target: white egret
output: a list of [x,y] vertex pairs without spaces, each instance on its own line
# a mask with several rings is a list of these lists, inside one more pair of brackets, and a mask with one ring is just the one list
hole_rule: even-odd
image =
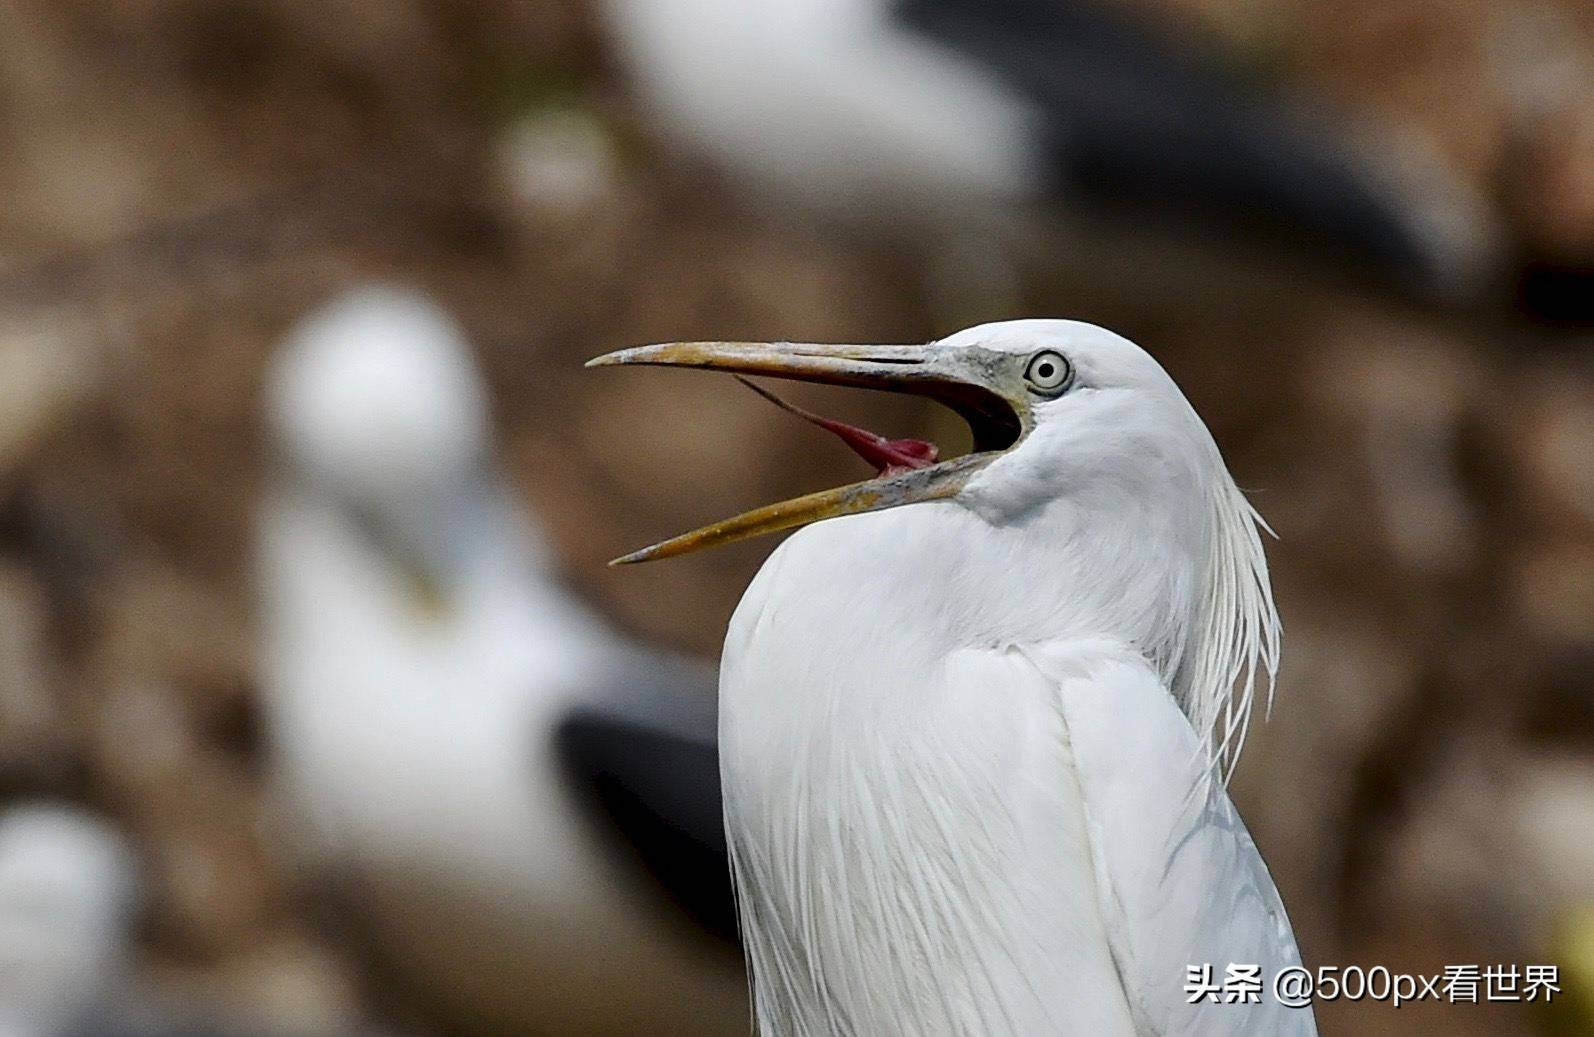
[[[733,0],[606,0],[602,5],[620,57],[648,112],[667,133],[719,163],[741,181],[779,194],[804,209],[893,234],[905,227],[961,238],[971,230],[1017,241],[1010,223],[1074,232],[1112,227],[1124,243],[1185,223],[1217,222],[1231,239],[1237,230],[1258,225],[1304,252],[1337,257],[1400,287],[1442,292],[1470,288],[1498,258],[1497,233],[1478,194],[1415,143],[1367,126],[1354,133],[1344,120],[1312,119],[1211,60],[1212,53],[1123,5],[1093,0],[791,0],[775,4]],[[1357,137],[1379,137],[1373,146],[1356,147]]]
[[974,453],[939,463],[929,444],[888,441],[849,429],[849,442],[882,470],[877,478],[759,509],[616,560],[634,562],[802,525],[765,563],[732,617],[722,659],[720,731],[724,808],[760,1030],[769,1034],[1313,1033],[1311,1010],[1283,1007],[1263,982],[1259,1004],[1189,1003],[1189,966],[1257,965],[1264,980],[1301,959],[1278,893],[1221,780],[1238,754],[1259,676],[1272,682],[1280,635],[1255,513],[1235,485],[1210,434],[1167,373],[1134,343],[1084,322],[1029,320],[979,326],[926,346],[682,343],[622,350],[591,362],[707,368],[922,394],[958,410],[973,428]]
[[[264,715],[277,776],[301,841],[412,992],[458,1024],[485,1032],[728,1033],[746,1029],[745,977],[732,947],[691,920],[681,906],[712,917],[720,896],[729,929],[731,909],[719,816],[711,672],[627,642],[559,584],[550,553],[491,465],[485,393],[459,326],[422,295],[396,289],[364,288],[336,300],[295,328],[270,376],[269,405],[284,464],[261,520]],[[679,875],[681,855],[719,863]]]

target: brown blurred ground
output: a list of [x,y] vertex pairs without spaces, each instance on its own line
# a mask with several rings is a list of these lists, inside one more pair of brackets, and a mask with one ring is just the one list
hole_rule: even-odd
[[[599,563],[627,548],[855,470],[855,460],[725,381],[664,373],[582,373],[579,360],[622,344],[684,337],[922,340],[953,329],[913,257],[782,225],[647,135],[585,12],[559,3],[39,3],[0,7],[0,793],[65,795],[100,808],[131,832],[149,863],[155,894],[140,936],[142,966],[166,996],[310,1031],[371,1021],[428,1022],[323,916],[286,868],[257,753],[249,561],[251,512],[264,475],[257,392],[273,343],[294,318],[341,286],[377,277],[431,288],[472,330],[496,393],[504,456],[563,551],[571,577],[631,629],[709,654],[768,542],[617,573]],[[1286,670],[1274,719],[1255,733],[1237,793],[1291,906],[1307,961],[1432,970],[1451,962],[1554,961],[1562,922],[1594,896],[1594,734],[1594,332],[1541,326],[1501,304],[1445,312],[1293,280],[1256,290],[1183,296],[1158,283],[1109,285],[1062,262],[1013,297],[957,299],[957,323],[1031,312],[1104,322],[1147,345],[1181,382],[1280,537],[1271,554],[1286,625]],[[1594,262],[1594,10],[1587,3],[1468,0],[1138,0],[1213,33],[1283,85],[1419,132],[1489,197],[1528,257],[1564,265]],[[1325,1032],[1526,1032],[1543,1021],[1524,1009],[1324,1007]],[[824,395],[827,409],[897,430],[946,434],[945,419],[906,401]]]

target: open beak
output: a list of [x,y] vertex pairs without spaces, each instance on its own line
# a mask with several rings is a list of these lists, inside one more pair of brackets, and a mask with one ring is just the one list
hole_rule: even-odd
[[[981,349],[951,349],[934,345],[859,345],[720,342],[692,342],[644,346],[616,351],[593,359],[585,366],[642,365],[688,367],[874,389],[930,397],[957,412],[968,422],[974,435],[973,453],[934,464],[934,449],[920,443],[911,467],[882,464],[879,477],[772,504],[681,535],[613,560],[610,564],[628,564],[667,557],[806,525],[826,518],[876,511],[917,502],[949,499],[960,493],[971,477],[1028,433],[1031,421],[1028,402],[1021,387],[1011,383],[1003,355]],[[797,412],[843,435],[873,435]],[[887,450],[904,443],[876,438]]]

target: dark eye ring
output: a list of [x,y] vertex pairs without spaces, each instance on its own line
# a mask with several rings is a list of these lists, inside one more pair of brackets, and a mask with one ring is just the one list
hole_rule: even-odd
[[1072,366],[1062,354],[1052,350],[1043,350],[1033,355],[1028,362],[1024,374],[1025,379],[1033,390],[1048,395],[1056,395],[1066,389],[1072,379]]

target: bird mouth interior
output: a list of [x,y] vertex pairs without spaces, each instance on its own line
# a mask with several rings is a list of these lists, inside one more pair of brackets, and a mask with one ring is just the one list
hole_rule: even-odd
[[[701,342],[634,347],[593,359],[588,366],[643,364],[719,370],[737,375],[743,384],[788,413],[832,433],[876,470],[872,478],[764,506],[617,558],[612,564],[626,564],[668,557],[842,516],[862,514],[919,502],[948,501],[956,497],[976,474],[1023,438],[1032,423],[1021,390],[1003,394],[1012,379],[1000,354],[966,353],[952,360],[927,354],[923,347]],[[957,413],[972,431],[972,451],[944,460],[936,444],[917,438],[895,439],[812,413],[745,379],[744,374],[924,396]]]
[[[737,381],[777,407],[834,435],[858,456],[873,467],[880,478],[931,467],[942,460],[940,447],[932,441],[914,438],[889,438],[864,428],[817,414],[796,405],[741,375],[734,375]],[[960,393],[959,401],[939,400],[964,418],[974,438],[973,453],[999,452],[1012,446],[1022,435],[1021,422],[1006,401],[975,386],[965,386],[970,392]],[[893,363],[910,363],[914,361],[893,359]]]

